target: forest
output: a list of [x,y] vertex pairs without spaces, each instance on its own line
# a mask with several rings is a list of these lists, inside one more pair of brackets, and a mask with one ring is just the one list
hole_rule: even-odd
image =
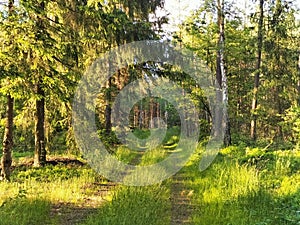
[[[232,0],[198,0],[200,6],[182,16],[184,9],[180,9],[182,0],[1,0],[0,5],[0,138],[0,225],[40,225],[44,224],[63,225],[178,225],[300,225],[300,6],[298,1],[282,0],[243,0],[244,7]],[[171,2],[179,9],[176,24],[172,22],[172,14],[165,6]]]

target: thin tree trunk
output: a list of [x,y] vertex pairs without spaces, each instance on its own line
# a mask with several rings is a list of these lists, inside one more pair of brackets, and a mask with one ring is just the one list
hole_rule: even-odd
[[260,12],[258,30],[258,43],[257,62],[254,83],[253,95],[251,113],[252,117],[251,124],[250,132],[250,136],[252,140],[256,140],[257,138],[257,118],[256,111],[258,102],[257,98],[258,94],[259,83],[261,64],[262,54],[263,34],[263,28],[264,12],[263,14],[264,7],[263,9],[264,0],[260,0],[260,6],[259,4]]
[[[3,153],[1,160],[1,167],[0,180],[4,180],[9,181],[10,179],[10,170],[12,162],[12,157],[13,137],[13,121],[14,101],[13,97],[9,94],[7,96],[7,102],[6,119],[4,136],[3,141],[3,145],[2,149]],[[9,0],[8,5],[8,10],[10,16],[13,10],[14,0]]]
[[160,128],[160,122],[159,118],[161,118],[161,108],[159,102],[157,102],[156,105],[156,115],[157,119],[156,124],[157,122],[156,127],[159,128]]
[[217,63],[217,73],[216,75],[217,81],[222,91],[217,94],[222,96],[216,96],[222,101],[218,101],[223,105],[223,110],[222,112],[218,112],[222,118],[223,122],[225,123],[224,144],[226,146],[230,145],[231,143],[230,124],[228,115],[227,111],[228,99],[228,92],[227,79],[225,63],[224,48],[225,50],[225,23],[224,4],[224,0],[218,0],[217,5],[218,3],[218,16],[219,38],[218,44]]
[[150,129],[154,128],[154,119],[153,121],[154,115],[154,104],[152,96],[150,99],[149,105],[150,103],[149,111],[150,109],[150,121],[149,121],[150,123],[148,127],[148,128],[152,128]]
[[45,139],[45,95],[44,91],[41,86],[41,85],[40,81],[36,86],[36,93],[38,97],[37,96],[36,104],[35,125],[35,148],[34,161],[34,165],[35,167],[44,166],[46,162],[46,158]]
[[[298,102],[297,100],[298,104],[297,102],[299,108],[300,106],[300,81],[299,79],[297,83],[298,97]],[[299,70],[300,70],[300,69],[299,68]],[[300,75],[300,74],[299,73],[299,75]]]
[[112,127],[111,114],[111,103],[112,99],[111,94],[112,80],[113,79],[109,78],[108,83],[107,89],[108,88],[106,95],[106,99],[105,116],[105,130],[107,134],[110,134],[111,132]]
[[[276,90],[277,94],[276,92],[277,103],[278,113],[279,115],[283,115],[284,111],[282,104],[282,102],[280,98],[280,93],[282,93],[284,89],[282,85],[281,85],[277,87]],[[283,122],[280,120],[282,120],[280,116],[279,121],[278,123],[277,121],[278,131],[278,137],[281,141],[284,140],[284,134],[281,123],[279,122]]]
[[[297,83],[297,87],[298,95],[297,104],[299,108],[300,106],[300,78]],[[299,53],[298,66],[298,74],[299,76],[297,77],[300,77],[300,55]]]
[[7,95],[7,103],[6,120],[4,136],[3,141],[3,155],[1,161],[1,180],[5,180],[9,181],[10,179],[10,169],[12,162],[12,157],[13,137],[13,114],[14,100],[11,95]]
[[[42,87],[42,80],[40,76],[42,75],[38,74],[38,80],[35,89],[37,97],[36,102],[35,124],[35,144],[34,161],[34,165],[35,167],[44,166],[46,162],[46,158],[45,137],[45,93]],[[37,25],[41,34],[44,29],[45,29],[42,19],[38,16],[37,21]],[[45,10],[45,2],[41,1],[40,5],[39,5],[41,12]]]

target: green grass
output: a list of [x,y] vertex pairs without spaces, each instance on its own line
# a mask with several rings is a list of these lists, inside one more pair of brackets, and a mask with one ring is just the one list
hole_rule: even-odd
[[138,158],[138,153],[135,151],[131,151],[128,147],[122,146],[120,146],[120,148],[119,146],[115,152],[115,155],[117,159],[125,163],[126,163],[130,164],[137,156]]
[[[191,224],[202,225],[264,225],[285,225],[294,225],[299,224],[300,218],[299,210],[300,208],[300,175],[299,171],[292,170],[291,158],[295,161],[296,155],[287,157],[280,156],[274,151],[274,157],[269,156],[272,160],[263,159],[262,154],[259,158],[265,162],[247,163],[232,156],[242,154],[235,152],[239,149],[230,147],[231,149],[224,149],[222,153],[210,167],[205,171],[201,173],[197,171],[197,168],[200,157],[196,157],[183,169],[182,173],[187,177],[184,183],[187,188],[194,190],[192,202],[196,207],[191,218]],[[253,157],[245,155],[242,157]],[[243,152],[243,148],[239,150]]]
[[45,220],[50,222],[46,224],[58,224],[58,219],[59,215],[54,216],[50,216],[50,210],[51,206],[56,205],[71,204],[77,207],[86,207],[90,204],[86,199],[93,199],[93,204],[98,205],[103,201],[102,197],[99,193],[99,184],[104,184],[108,182],[99,176],[91,169],[87,166],[65,165],[50,166],[50,165],[43,168],[17,167],[14,171],[11,178],[12,182],[0,182],[0,224],[14,225],[45,224]]
[[[189,223],[193,225],[300,225],[300,151],[291,150],[269,149],[261,147],[233,146],[223,149],[209,168],[201,173],[198,168],[203,150],[200,144],[198,149],[178,175],[183,178],[182,183],[183,188],[191,193],[191,202],[193,209],[190,214]],[[12,183],[0,182],[0,225],[44,224],[44,220],[50,222],[47,224],[59,224],[59,215],[51,215],[51,206],[58,204],[71,204],[80,208],[86,208],[93,201],[93,207],[98,207],[97,211],[92,214],[79,224],[84,225],[147,225],[164,225],[170,224],[171,216],[171,195],[172,177],[160,184],[143,187],[128,187],[119,185],[114,188],[105,196],[100,195],[100,187],[108,182],[88,166],[59,164],[55,166],[49,165],[43,168],[17,167],[12,175]],[[119,146],[114,153],[118,159],[131,164],[138,155],[140,165],[146,166],[161,161],[172,151],[161,146],[145,152],[140,155],[124,146]],[[165,145],[176,144],[176,138],[170,133],[170,139]],[[18,163],[28,160],[20,156]],[[155,174],[151,174],[148,179],[152,179]]]
[[1,225],[32,225],[51,224],[55,224],[55,218],[49,218],[50,208],[50,204],[48,201],[41,199],[31,199],[23,197],[15,197],[17,198],[7,200],[6,202],[1,205],[0,211]]
[[142,187],[120,187],[113,195],[111,201],[99,209],[99,213],[88,218],[86,222],[82,223],[82,225],[170,225],[170,202],[168,201],[169,197],[169,190],[166,186],[154,185],[156,186]]

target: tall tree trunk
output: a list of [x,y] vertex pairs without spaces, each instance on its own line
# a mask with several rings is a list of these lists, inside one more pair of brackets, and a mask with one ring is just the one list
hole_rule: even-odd
[[3,141],[3,155],[1,161],[1,180],[5,180],[9,181],[10,179],[10,169],[12,162],[12,157],[13,137],[13,114],[14,100],[11,95],[7,94],[7,103],[6,120],[4,136]]
[[[36,103],[35,124],[35,144],[34,161],[34,165],[35,167],[44,166],[46,162],[46,158],[45,137],[45,93],[42,87],[43,83],[41,78],[41,74],[38,74],[38,80],[35,86],[35,91],[37,96]],[[42,34],[45,27],[42,19],[38,16],[37,20],[37,24],[39,31],[38,40],[39,38],[42,42],[43,40]],[[41,1],[39,5],[39,7],[41,11],[41,14],[45,9],[45,2]]]
[[218,101],[226,107],[223,107],[223,112],[218,112],[222,118],[223,122],[225,123],[224,144],[226,146],[230,145],[231,143],[230,124],[227,110],[228,100],[228,92],[227,77],[226,73],[224,49],[225,49],[225,23],[224,4],[224,0],[218,0],[217,4],[218,10],[218,16],[219,38],[218,42],[217,63],[217,71],[216,78],[219,85],[222,91],[217,94],[222,96],[216,96],[218,97],[220,101]]
[[149,124],[148,128],[152,129],[153,127],[154,129],[154,122],[153,117],[154,119],[154,104],[153,99],[151,96],[150,98],[149,106],[150,110],[149,108],[150,114]]
[[[10,179],[10,170],[12,162],[12,157],[13,137],[13,115],[14,101],[13,97],[9,94],[7,96],[7,102],[6,119],[4,136],[3,141],[3,145],[2,149],[3,153],[1,160],[1,167],[0,180],[4,180],[9,181]],[[10,16],[13,10],[14,0],[9,0],[8,5],[8,12]]]
[[254,82],[253,97],[252,101],[251,116],[252,116],[250,132],[250,136],[252,140],[256,140],[257,138],[257,118],[256,111],[258,102],[257,98],[258,94],[259,82],[260,74],[262,54],[263,34],[263,29],[264,11],[263,13],[264,7],[263,8],[264,2],[264,0],[260,0],[259,8],[260,10],[259,18],[258,33],[258,42],[257,61],[255,77]]
[[[297,104],[299,108],[300,106],[300,80],[298,80],[297,85],[298,95],[298,99]],[[299,71],[299,75],[300,77],[300,73]],[[300,71],[300,68],[299,69]]]
[[[284,88],[283,85],[279,85],[276,89],[277,106],[278,110],[278,115],[283,115],[284,111],[282,104],[281,98],[280,97],[280,93],[283,93]],[[284,134],[283,129],[281,124],[282,120],[280,116],[279,118],[279,121],[277,122],[278,132],[278,137],[282,142],[284,139]]]
[[45,139],[45,95],[44,91],[41,86],[41,85],[40,81],[36,86],[36,93],[38,97],[37,96],[36,104],[35,125],[35,144],[34,161],[34,165],[35,167],[44,166],[46,162],[46,158]]
[[158,101],[156,104],[156,116],[158,119],[157,118],[156,124],[157,122],[156,127],[159,128],[160,128],[160,119],[159,118],[161,118],[161,109],[160,104]]
[[[299,108],[300,106],[300,78],[297,83],[297,89],[298,93],[297,104]],[[297,77],[300,77],[300,55],[299,53],[298,66],[298,74],[299,76]]]
[[107,134],[110,134],[111,132],[112,127],[111,114],[112,109],[111,108],[111,103],[112,99],[111,92],[112,82],[112,78],[110,77],[108,81],[106,97],[105,115],[105,130]]

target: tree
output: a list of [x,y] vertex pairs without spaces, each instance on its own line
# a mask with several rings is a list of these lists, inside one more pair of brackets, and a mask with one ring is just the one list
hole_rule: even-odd
[[218,17],[217,22],[218,20],[219,36],[218,45],[217,58],[216,63],[217,61],[216,72],[216,79],[222,91],[223,92],[218,92],[217,95],[220,93],[223,96],[217,96],[217,98],[220,98],[219,103],[223,104],[225,107],[223,111],[224,112],[218,112],[223,115],[222,116],[225,124],[224,141],[224,145],[227,146],[231,144],[230,124],[227,110],[228,100],[228,88],[225,61],[225,19],[224,4],[224,0],[218,0],[217,3]]
[[[153,29],[154,23],[149,22],[149,17],[151,13],[154,13],[157,8],[163,6],[163,1],[133,1],[121,1],[117,4],[113,2],[108,2],[109,8],[104,18],[102,23],[105,24],[105,31],[108,37],[107,40],[108,50],[114,47],[127,43],[135,41],[154,39],[158,38]],[[104,128],[106,134],[110,134],[112,126],[111,119],[111,108],[113,96],[114,96],[116,91],[121,90],[115,86],[123,87],[127,84],[128,80],[124,79],[122,83],[118,82],[118,86],[110,77],[107,82],[104,95],[101,95],[104,101],[104,109],[102,113],[104,116]],[[112,71],[108,70],[113,73],[118,71]],[[117,78],[113,80],[117,82]],[[111,62],[110,65],[111,67],[113,62]]]
[[46,147],[45,126],[47,109],[45,105],[49,105],[53,95],[59,96],[56,100],[61,102],[61,106],[70,98],[70,94],[67,88],[68,84],[71,93],[74,83],[74,75],[69,74],[66,68],[70,68],[76,66],[76,52],[69,43],[73,39],[69,40],[70,36],[67,32],[70,28],[58,20],[62,17],[59,13],[55,13],[58,7],[55,3],[44,1],[38,1],[32,0],[21,2],[25,10],[23,22],[29,29],[29,34],[33,37],[27,42],[23,43],[26,53],[27,64],[29,68],[26,74],[25,82],[29,88],[27,90],[30,94],[31,100],[34,99],[35,104],[34,127],[35,144],[34,153],[34,167],[44,166],[46,162]]
[[[218,88],[216,96],[218,99],[219,104],[225,106],[223,111],[217,108],[211,110],[217,110],[215,120],[219,120],[225,122],[224,145],[227,146],[231,144],[231,139],[229,117],[227,110],[228,98],[227,62],[228,58],[227,44],[225,41],[225,15],[228,10],[226,7],[227,3],[223,0],[213,1],[210,0],[205,2],[204,6],[200,8],[189,18],[184,22],[182,31],[182,40],[184,45],[197,53],[216,76],[216,79]],[[222,131],[217,128],[213,131],[215,136],[220,136]],[[206,114],[211,116],[211,112],[209,111],[209,107],[205,107]],[[207,116],[203,117],[207,119]]]
[[5,180],[9,181],[10,179],[10,172],[12,161],[12,157],[13,137],[13,109],[14,101],[13,97],[9,94],[8,93],[7,98],[6,121],[3,142],[3,155],[1,161],[1,180]]
[[[4,133],[3,144],[3,155],[1,159],[1,172],[0,177],[1,175],[1,180],[5,180],[9,181],[10,179],[10,172],[12,161],[12,157],[13,137],[13,123],[14,103],[14,99],[10,93],[7,93],[7,99],[6,118],[5,129]],[[9,20],[12,15],[13,11],[14,0],[9,0],[8,5],[8,18]]]
[[[297,102],[298,107],[300,107],[300,79],[298,79],[297,84],[298,99]],[[299,55],[297,68],[299,77],[300,77],[300,53]]]
[[257,47],[257,60],[255,76],[254,81],[253,95],[251,112],[252,116],[250,132],[250,136],[252,140],[256,140],[257,136],[257,117],[256,112],[258,101],[258,95],[259,81],[261,70],[262,55],[263,35],[263,31],[264,11],[264,0],[260,0],[259,5],[259,22],[258,26]]

